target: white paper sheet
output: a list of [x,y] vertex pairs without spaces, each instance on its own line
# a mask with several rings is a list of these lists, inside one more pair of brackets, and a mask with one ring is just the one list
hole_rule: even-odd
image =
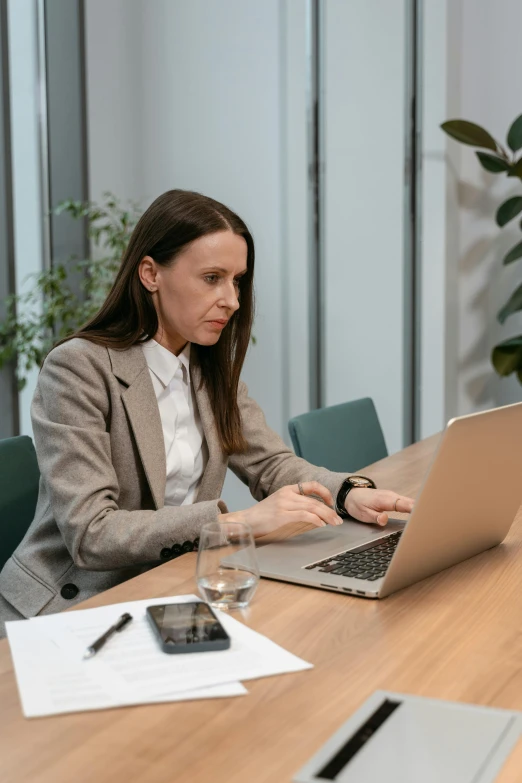
[[247,694],[247,690],[239,682],[234,682],[176,693],[165,692],[159,695],[136,694],[132,688],[120,697],[116,697],[104,678],[100,678],[80,659],[71,660],[54,641],[28,620],[5,623],[13,659],[24,717],[36,717],[73,712],[112,708],[137,704],[230,697]]
[[[137,703],[238,695],[240,686],[236,681],[307,669],[311,666],[223,612],[216,612],[232,640],[231,648],[226,651],[169,655],[161,651],[145,616],[145,607],[155,604],[193,601],[199,598],[190,595],[153,599],[40,617],[6,624],[25,716],[31,716],[83,709],[93,709]],[[90,660],[82,660],[86,647],[120,617],[125,612],[129,612],[134,619],[121,633],[116,635]]]

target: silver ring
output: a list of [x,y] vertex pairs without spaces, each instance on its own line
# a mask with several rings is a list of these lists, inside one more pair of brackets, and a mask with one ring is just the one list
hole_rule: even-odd
[[297,486],[298,486],[299,493],[304,496],[305,494],[303,490],[303,488],[301,482],[298,482]]
[[397,509],[397,503],[399,499],[399,497],[398,497],[395,502],[394,507],[395,512],[398,513],[399,513]]

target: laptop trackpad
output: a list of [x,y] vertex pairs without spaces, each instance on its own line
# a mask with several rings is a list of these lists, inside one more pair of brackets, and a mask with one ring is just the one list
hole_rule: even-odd
[[285,565],[304,565],[324,558],[390,534],[404,528],[405,522],[398,520],[390,520],[387,526],[383,528],[376,525],[370,525],[346,520],[341,526],[330,526],[319,528],[273,543],[258,547],[257,554],[259,565],[261,569],[268,561],[272,566],[275,556],[279,562],[282,558]]

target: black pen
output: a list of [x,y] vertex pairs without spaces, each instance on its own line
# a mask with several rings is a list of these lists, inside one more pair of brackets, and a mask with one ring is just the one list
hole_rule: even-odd
[[113,634],[120,631],[132,620],[132,616],[128,613],[124,613],[115,624],[111,627],[91,645],[87,649],[83,657],[86,659],[90,658],[96,654],[104,645]]

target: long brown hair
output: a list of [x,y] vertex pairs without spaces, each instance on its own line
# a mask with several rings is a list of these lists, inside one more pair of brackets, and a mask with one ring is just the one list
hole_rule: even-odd
[[104,303],[96,315],[68,339],[79,337],[107,347],[124,350],[154,337],[158,330],[158,319],[151,294],[141,283],[138,272],[140,262],[146,256],[151,256],[156,263],[168,268],[187,244],[203,236],[220,231],[230,230],[245,239],[247,246],[247,272],[239,280],[240,308],[234,313],[217,343],[208,347],[193,343],[191,354],[200,366],[202,383],[208,391],[222,448],[228,454],[244,451],[248,445],[243,435],[237,396],[239,378],[249,344],[254,310],[253,280],[254,264],[254,242],[249,230],[241,218],[221,203],[198,193],[181,190],[170,190],[157,198],[140,218],[132,234],[114,283]]

